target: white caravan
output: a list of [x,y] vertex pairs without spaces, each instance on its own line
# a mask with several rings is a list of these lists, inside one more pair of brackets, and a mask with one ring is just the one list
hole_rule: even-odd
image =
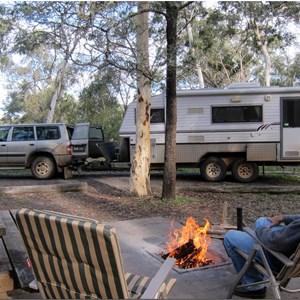
[[[300,87],[261,87],[256,84],[247,84],[234,84],[225,89],[181,90],[177,92],[177,122],[176,145],[176,161],[177,167],[199,167],[202,177],[209,181],[222,181],[226,175],[227,171],[231,171],[234,178],[240,182],[251,182],[257,179],[259,171],[258,165],[296,165],[300,163]],[[162,167],[164,162],[165,134],[165,122],[166,118],[165,103],[165,94],[152,96],[151,115],[151,168]],[[122,139],[119,151],[119,161],[129,161],[136,142],[135,132],[136,128],[135,120],[136,102],[132,102],[128,107],[119,134]]]

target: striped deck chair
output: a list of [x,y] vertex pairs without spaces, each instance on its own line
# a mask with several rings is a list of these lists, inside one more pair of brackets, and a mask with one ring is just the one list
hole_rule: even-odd
[[175,282],[175,278],[165,281],[174,263],[174,259],[167,259],[153,279],[129,273],[124,274],[120,249],[115,229],[94,220],[67,215],[55,212],[34,210],[22,208],[16,212],[16,221],[25,245],[39,289],[43,298],[59,299],[82,298],[120,299],[135,298],[143,298],[148,299],[162,297],[166,298],[169,291]]
[[[245,259],[245,264],[237,276],[233,284],[228,293],[227,298],[228,299],[232,298],[234,291],[236,287],[246,286],[248,285],[240,285],[241,280],[251,265],[259,272],[264,275],[266,279],[262,281],[250,284],[251,285],[255,285],[263,283],[269,283],[271,287],[273,295],[275,299],[281,299],[281,290],[290,293],[299,293],[300,289],[294,289],[286,288],[291,279],[295,278],[300,277],[300,243],[292,256],[288,257],[281,253],[273,251],[265,246],[257,237],[254,230],[253,230],[247,226],[243,227],[243,231],[247,232],[251,237],[255,239],[257,243],[253,245],[251,252],[249,254],[245,253],[238,249],[235,250]],[[280,261],[283,263],[283,267],[278,274],[273,274],[265,255],[265,251],[268,251]],[[257,262],[254,257],[258,251],[262,260],[262,263]]]

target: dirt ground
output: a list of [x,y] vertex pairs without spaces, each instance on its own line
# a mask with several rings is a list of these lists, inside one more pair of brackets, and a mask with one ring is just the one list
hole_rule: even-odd
[[[221,223],[224,203],[228,203],[228,224],[236,225],[236,208],[243,207],[243,219],[251,225],[259,216],[269,216],[281,213],[300,213],[300,194],[296,192],[272,193],[272,186],[285,188],[291,186],[300,186],[300,177],[294,175],[289,177],[271,176],[261,176],[255,184],[245,184],[242,192],[227,193],[223,191],[226,187],[236,185],[229,176],[223,183],[209,183],[201,181],[198,174],[179,174],[177,181],[178,190],[176,199],[171,201],[161,200],[161,192],[163,175],[160,173],[151,175],[151,181],[153,196],[142,199],[131,196],[129,189],[129,172],[117,173],[96,172],[92,173],[86,173],[80,176],[74,176],[74,180],[84,181],[88,183],[88,188],[86,192],[42,193],[9,194],[0,194],[0,210],[13,209],[23,207],[52,210],[96,219],[103,222],[160,216],[171,218],[177,221],[184,222],[188,216],[193,216],[200,224],[206,217],[214,224]],[[198,186],[217,188],[217,192],[200,192],[194,189]],[[266,187],[266,192],[252,193],[251,189],[256,186]],[[10,176],[9,180],[13,186],[16,180],[22,181],[22,177]],[[5,175],[0,175],[0,184]],[[28,179],[28,174],[23,178]]]

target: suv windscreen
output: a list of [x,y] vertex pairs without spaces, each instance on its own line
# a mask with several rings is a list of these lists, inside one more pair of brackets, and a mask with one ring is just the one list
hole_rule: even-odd
[[57,126],[37,126],[36,129],[37,135],[37,139],[40,140],[55,140],[60,138],[60,134],[59,127]]

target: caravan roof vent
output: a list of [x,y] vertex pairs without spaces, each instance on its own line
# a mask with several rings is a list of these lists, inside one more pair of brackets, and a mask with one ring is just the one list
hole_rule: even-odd
[[234,89],[247,88],[251,88],[260,87],[260,84],[255,82],[236,82],[238,83],[233,83],[228,86],[227,88],[230,89]]

